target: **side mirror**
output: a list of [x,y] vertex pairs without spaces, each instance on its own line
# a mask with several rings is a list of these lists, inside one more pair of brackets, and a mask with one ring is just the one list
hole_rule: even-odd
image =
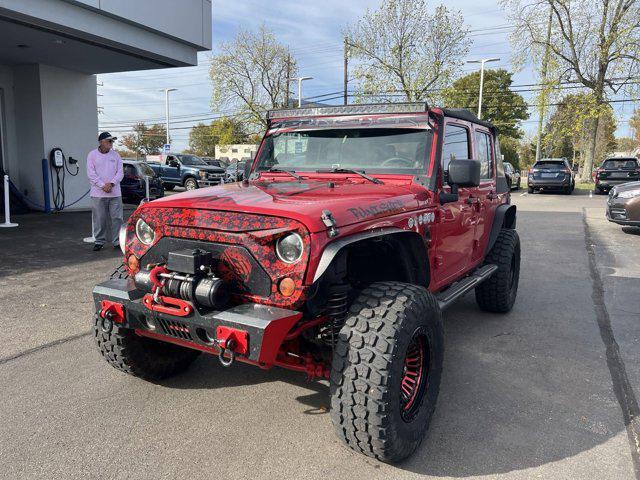
[[453,186],[462,187],[474,187],[480,185],[480,162],[476,160],[465,160],[461,159],[459,160],[451,160],[449,166],[448,183]]
[[251,171],[253,165],[253,161],[246,161],[245,165],[244,166],[243,179],[246,181],[248,181]]
[[460,160],[451,160],[448,167],[448,172],[447,179],[448,183],[451,187],[451,193],[440,192],[440,200],[441,204],[449,203],[458,201],[458,187],[471,187],[480,185],[480,162],[476,160],[458,159]]

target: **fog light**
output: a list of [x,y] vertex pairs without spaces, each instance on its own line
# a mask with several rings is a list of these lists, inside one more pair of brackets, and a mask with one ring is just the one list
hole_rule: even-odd
[[130,273],[134,274],[138,272],[139,268],[139,262],[136,256],[132,254],[128,257],[127,261],[127,265],[129,269]]
[[279,291],[283,296],[288,297],[292,295],[295,291],[295,281],[288,277],[286,277],[280,281],[279,286]]

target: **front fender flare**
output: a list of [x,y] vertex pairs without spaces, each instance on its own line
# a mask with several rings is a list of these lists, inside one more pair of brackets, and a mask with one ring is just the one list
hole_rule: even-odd
[[348,245],[363,240],[385,235],[403,233],[407,233],[407,231],[396,227],[389,227],[365,231],[337,239],[326,246],[316,269],[313,280],[313,284],[321,277],[339,252]]

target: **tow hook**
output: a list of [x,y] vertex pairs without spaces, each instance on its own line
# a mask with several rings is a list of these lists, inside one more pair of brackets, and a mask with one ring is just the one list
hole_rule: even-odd
[[[222,342],[219,343],[220,352],[218,358],[220,362],[223,367],[230,367],[234,363],[235,359],[235,354],[233,350],[235,343],[233,339],[230,339],[225,342],[226,344],[226,348],[222,346]],[[229,358],[225,358],[225,354],[228,354]]]
[[220,350],[218,357],[222,366],[227,367],[231,366],[234,362],[237,354],[244,355],[248,354],[248,332],[241,330],[225,326],[218,326],[216,330],[216,339],[215,344]]
[[100,325],[103,332],[108,334],[112,331],[114,322],[117,323],[123,323],[125,319],[124,305],[107,300],[103,300],[101,303],[101,308],[99,314],[101,321]]

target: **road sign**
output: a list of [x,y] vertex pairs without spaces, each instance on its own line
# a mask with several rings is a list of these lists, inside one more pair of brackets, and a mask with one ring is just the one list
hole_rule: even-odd
[[165,154],[169,153],[171,149],[171,145],[169,144],[164,144],[163,147],[163,151]]

